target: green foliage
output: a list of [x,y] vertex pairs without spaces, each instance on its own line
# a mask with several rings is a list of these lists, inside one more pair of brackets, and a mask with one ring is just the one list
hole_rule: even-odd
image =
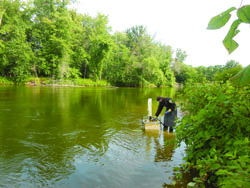
[[87,19],[85,22],[86,28],[86,32],[88,44],[86,47],[86,51],[88,54],[88,56],[86,56],[86,61],[89,67],[90,75],[91,78],[95,80],[101,79],[103,71],[104,66],[104,62],[111,47],[112,42],[111,41],[111,37],[109,33],[109,29],[111,29],[106,25],[108,24],[108,20],[107,16],[102,15],[98,14],[96,18],[92,19],[94,18],[87,17]]
[[213,80],[216,81],[222,81],[224,83],[229,80],[235,75],[242,70],[242,66],[239,63],[232,60],[230,61],[228,61],[226,65],[222,68],[220,72],[217,72],[214,76]]
[[244,6],[240,8],[237,12],[237,15],[240,20],[245,23],[250,23],[250,5],[246,5],[248,6]]
[[99,86],[99,87],[102,86],[110,86],[110,82],[109,84],[106,80],[100,80],[94,81],[90,79],[85,79],[77,78],[75,79],[69,79],[53,80],[48,80],[44,81],[44,84],[48,85],[69,86]]
[[82,73],[78,70],[80,69],[73,68],[69,68],[69,77],[72,78],[80,78],[81,74]]
[[202,84],[188,84],[184,91],[184,97],[186,100],[183,104],[183,110],[185,114],[177,129],[177,141],[179,145],[184,141],[187,146],[186,167],[199,170],[199,176],[194,179],[197,185],[210,184],[210,185],[215,184],[220,187],[249,187],[250,183],[250,146],[249,142],[250,136],[250,107],[249,102],[250,94],[250,90],[249,86],[239,88],[234,86],[229,82],[223,84],[214,83]]
[[59,1],[57,2],[54,0],[48,2],[44,0],[40,0],[38,1],[34,1],[34,12],[36,16],[34,20],[32,31],[30,35],[32,36],[31,39],[33,50],[36,51],[36,64],[38,68],[40,75],[45,76],[49,76],[57,78],[67,77],[68,76],[70,60],[69,58],[72,52],[70,44],[71,38],[70,34],[72,26],[72,20],[67,10]]
[[173,68],[177,84],[178,83],[186,84],[187,82],[202,83],[208,81],[219,81],[224,83],[229,80],[240,71],[242,70],[242,66],[237,62],[233,60],[229,60],[224,66],[220,65],[211,66],[207,67],[201,66],[197,67],[193,67],[189,65],[187,65],[182,62],[178,62],[178,61],[174,63]]
[[222,13],[212,18],[208,24],[207,30],[208,29],[218,29],[222,27],[228,22],[231,17],[231,15],[230,13],[235,10],[237,10],[237,17],[238,17],[232,24],[226,36],[223,41],[223,43],[228,52],[231,53],[238,47],[238,43],[232,39],[240,32],[238,29],[239,25],[242,23],[250,23],[250,5],[246,5],[237,9],[234,7],[233,7]]
[[208,24],[207,30],[208,29],[218,29],[222,27],[228,22],[231,17],[231,14],[230,13],[235,10],[237,9],[234,7],[231,8],[212,18]]
[[108,80],[112,83],[116,85],[129,86],[139,86],[143,87],[158,86],[166,86],[173,87],[173,82],[174,78],[172,72],[170,68],[170,64],[172,60],[172,52],[171,48],[154,42],[151,36],[147,32],[146,28],[142,26],[136,26],[129,29],[124,33],[116,32],[112,38],[113,40],[110,50],[105,60],[104,73],[104,78]]
[[171,63],[173,60],[172,54],[173,54],[172,48],[169,46],[165,46],[161,44],[156,44],[155,48],[154,46],[155,51],[153,52],[155,57],[159,63],[160,69],[162,71],[163,75],[165,78],[162,85],[166,85],[173,88],[175,80],[173,72],[170,67]]
[[174,68],[174,75],[175,73],[176,82],[185,84],[190,81],[197,83],[201,83],[206,80],[204,73],[198,71],[200,70],[196,68],[194,68],[190,65],[187,65],[182,62],[177,62],[179,63],[175,63]]
[[5,77],[0,77],[0,85],[13,85],[14,83],[12,80],[8,79]]
[[176,53],[176,57],[172,66],[173,66],[173,70],[175,77],[176,82],[184,84],[189,81],[187,80],[193,80],[194,82],[198,82],[202,81],[204,76],[203,76],[197,72],[197,70],[190,65],[186,65],[184,62],[187,56],[186,52],[179,49],[177,49]]
[[250,65],[249,65],[246,67],[237,74],[231,78],[231,80],[233,83],[234,84],[240,86],[246,86],[250,84]]
[[231,27],[228,33],[223,41],[223,43],[226,49],[228,50],[229,54],[233,52],[238,46],[238,43],[232,39],[240,32],[238,29],[237,29],[239,25],[241,22],[241,20],[235,20],[231,26]]
[[2,14],[2,21],[0,33],[1,42],[0,59],[1,62],[0,67],[0,75],[5,76],[9,76],[13,77],[15,82],[19,83],[24,81],[30,74],[31,66],[31,62],[33,58],[33,53],[31,50],[30,45],[27,41],[26,31],[30,28],[29,23],[30,25],[30,17],[29,13],[25,11],[21,11],[21,7],[24,5],[19,1],[1,1],[0,9],[6,10]]
[[132,60],[130,55],[130,51],[129,47],[126,46],[127,36],[126,34],[118,32],[116,32],[112,37],[112,43],[111,48],[107,55],[108,56],[105,60],[104,73],[104,78],[110,81],[113,85],[124,86],[130,86],[134,85],[132,72],[133,68],[131,65],[132,64]]
[[0,16],[1,20],[0,41],[0,76],[12,77],[16,83],[24,82],[30,77],[46,77],[59,80],[68,79],[89,78],[95,81],[105,79],[115,85],[130,86],[166,86],[173,87],[174,83],[174,78],[170,66],[172,59],[172,52],[171,47],[154,42],[152,37],[147,32],[146,26],[135,26],[130,28],[124,33],[117,33],[111,35],[111,29],[108,25],[108,17],[99,13],[96,17],[79,14],[74,10],[69,10],[67,7],[71,1],[52,0],[48,1],[44,0],[26,1],[12,0],[0,0]]

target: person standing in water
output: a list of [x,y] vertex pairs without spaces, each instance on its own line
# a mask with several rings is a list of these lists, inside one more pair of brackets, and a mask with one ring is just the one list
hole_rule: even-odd
[[173,128],[175,125],[175,121],[177,114],[176,105],[173,101],[172,103],[172,98],[166,97],[166,98],[159,96],[156,99],[159,103],[157,111],[155,114],[155,118],[157,119],[163,108],[166,107],[166,109],[164,117],[164,128],[167,129],[168,129],[169,126],[169,132],[173,132]]

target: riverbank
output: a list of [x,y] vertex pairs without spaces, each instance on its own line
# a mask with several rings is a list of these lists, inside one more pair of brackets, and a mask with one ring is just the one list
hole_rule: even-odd
[[19,85],[38,86],[47,86],[58,87],[56,86],[65,87],[112,87],[112,85],[108,82],[105,80],[100,80],[94,81],[90,79],[64,79],[54,80],[49,78],[45,78],[43,77],[39,78],[31,77],[21,83],[15,83],[11,78],[5,77],[0,77],[0,85],[15,85],[15,84]]
[[[109,82],[106,80],[96,80],[96,81],[89,79],[78,78],[76,79],[61,79],[55,80],[50,78],[44,77],[37,78],[35,77],[31,77],[25,80],[24,82],[20,83],[15,83],[11,78],[7,77],[0,77],[0,85],[18,85],[37,86],[41,86],[60,87],[118,87],[114,85],[113,85]],[[182,86],[177,83],[173,86],[176,88],[182,88]],[[158,86],[152,84],[143,87],[148,87],[153,88]],[[140,86],[126,86],[129,87],[142,87]],[[168,86],[160,86],[163,87],[170,87]]]
[[57,86],[64,87],[104,87],[111,86],[111,84],[105,80],[100,80],[94,81],[90,79],[62,79],[58,80],[46,79],[43,78],[43,79],[36,80],[38,79],[30,80],[25,84],[28,85],[39,85],[46,86],[59,87]]

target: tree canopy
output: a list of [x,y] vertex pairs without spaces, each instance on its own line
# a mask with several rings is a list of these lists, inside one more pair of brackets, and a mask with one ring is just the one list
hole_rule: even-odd
[[111,28],[108,24],[108,17],[99,13],[96,17],[80,14],[75,11],[68,8],[70,1],[60,0],[52,0],[48,1],[42,0],[27,1],[15,0],[0,0],[0,13],[1,23],[0,38],[0,76],[7,76],[13,78],[18,83],[23,81],[30,76],[49,77],[53,79],[70,78],[90,78],[94,80],[106,79],[116,85],[131,86],[138,86],[159,85],[173,86],[174,82],[174,77],[170,68],[173,52],[171,47],[155,42],[152,37],[148,34],[146,26],[134,26],[126,30],[126,32],[118,32],[111,34]]
[[[134,26],[123,32],[118,32],[112,33],[112,28],[108,25],[109,21],[107,16],[100,14],[94,17],[84,14],[80,14],[75,11],[68,8],[71,1],[67,0],[31,0],[27,1],[15,0],[0,0],[0,76],[5,77],[9,77],[17,83],[25,82],[30,77],[46,77],[52,79],[74,79],[83,78],[95,80],[106,80],[110,83],[119,86],[166,86],[173,87],[175,82],[180,83],[185,83],[191,80],[195,82],[212,81],[225,81],[229,79],[241,70],[240,63],[236,66],[226,67],[219,65],[206,67],[202,66],[198,67],[193,67],[184,63],[188,53],[178,48],[175,53],[172,47],[155,41],[153,37],[149,34],[146,27],[141,25]],[[215,18],[210,27],[217,28],[221,23],[217,23],[219,18]],[[234,9],[231,9],[224,13],[225,19],[228,19],[228,14]],[[242,14],[241,10],[238,14]]]

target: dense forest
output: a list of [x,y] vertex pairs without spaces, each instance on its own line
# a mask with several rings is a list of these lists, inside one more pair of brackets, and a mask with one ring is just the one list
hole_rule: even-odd
[[77,80],[84,78],[96,81],[101,80],[105,80],[112,85],[121,86],[166,86],[173,87],[175,82],[181,83],[185,83],[190,80],[197,82],[217,80],[225,81],[242,69],[241,65],[233,60],[229,62],[224,66],[194,67],[184,64],[184,62],[187,56],[186,52],[178,48],[175,52],[171,46],[165,45],[155,41],[153,37],[148,33],[147,28],[141,25],[132,27],[123,32],[112,32],[112,28],[108,24],[108,17],[104,15],[100,14],[94,17],[77,13],[76,10],[69,9],[69,6],[72,2],[68,0],[43,0],[25,1],[17,0],[13,1],[9,0],[0,0],[0,63],[0,76],[2,80],[7,79],[19,83],[27,82],[30,77],[41,78],[46,78],[52,80],[66,79]]
[[112,33],[111,27],[108,26],[108,17],[104,15],[99,14],[95,17],[79,14],[74,10],[68,9],[69,1],[48,0],[38,0],[25,2],[19,1],[1,0],[0,11],[1,23],[0,38],[0,59],[1,63],[0,68],[0,76],[14,78],[15,82],[23,82],[28,76],[47,77],[54,79],[69,78],[89,78],[93,80],[99,80],[104,79],[116,85],[133,86],[144,86],[150,84],[172,86],[174,81],[170,65],[173,59],[173,51],[171,47],[154,41],[152,37],[147,33],[147,29],[143,26],[136,26],[129,28],[124,32],[120,32]]

